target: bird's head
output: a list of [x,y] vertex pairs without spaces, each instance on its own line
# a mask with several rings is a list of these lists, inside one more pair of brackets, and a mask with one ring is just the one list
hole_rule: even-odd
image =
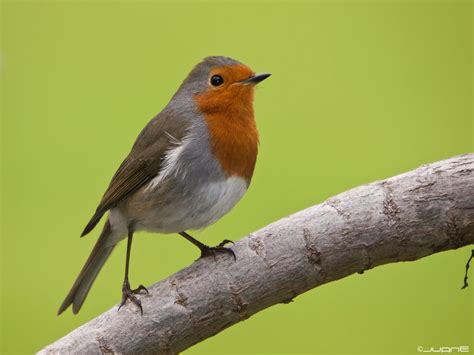
[[184,92],[188,95],[192,95],[193,99],[197,104],[200,112],[207,113],[213,113],[227,111],[231,111],[252,110],[253,98],[255,85],[269,77],[270,73],[257,74],[247,66],[231,58],[219,56],[214,56],[206,58],[196,66],[190,73],[181,86],[178,92]]

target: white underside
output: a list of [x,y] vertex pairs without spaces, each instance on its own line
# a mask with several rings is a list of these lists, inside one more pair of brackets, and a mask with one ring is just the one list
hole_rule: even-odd
[[[183,231],[195,229],[201,229],[214,223],[232,209],[245,193],[248,187],[246,181],[239,177],[234,176],[219,182],[211,182],[193,191],[190,199],[178,200],[151,210],[141,210],[139,219],[135,216],[131,218],[130,214],[116,208],[110,210],[109,216],[113,233],[113,240],[117,241],[126,237],[127,233],[127,227],[132,219],[135,223],[135,230],[143,230],[160,233],[177,233]],[[148,186],[145,190],[152,194],[156,187],[149,189]],[[158,200],[161,197],[157,195]]]
[[188,229],[196,229],[203,228],[215,222],[232,209],[235,205],[244,195],[248,187],[247,182],[242,178],[234,176],[220,182],[213,182],[200,189],[199,197],[200,203],[204,206],[208,206],[204,212],[191,218],[191,223],[196,226]]
[[[209,183],[201,182],[197,185],[187,174],[187,167],[183,165],[182,153],[187,149],[191,149],[189,144],[193,138],[189,134],[180,142],[176,141],[174,147],[167,152],[161,173],[124,202],[121,206],[110,210],[109,217],[113,233],[112,239],[116,241],[124,238],[127,234],[127,227],[133,222],[134,230],[144,230],[161,233],[175,233],[193,229],[201,229],[215,222],[232,209],[245,193],[248,187],[247,180],[236,176],[227,177],[219,176],[209,177]],[[172,189],[166,187],[172,185]]]

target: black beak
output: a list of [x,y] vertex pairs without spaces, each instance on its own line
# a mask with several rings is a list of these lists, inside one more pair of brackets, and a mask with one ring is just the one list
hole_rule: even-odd
[[263,73],[261,74],[257,74],[247,79],[240,81],[240,83],[249,84],[253,84],[255,85],[266,79],[272,75],[269,73]]

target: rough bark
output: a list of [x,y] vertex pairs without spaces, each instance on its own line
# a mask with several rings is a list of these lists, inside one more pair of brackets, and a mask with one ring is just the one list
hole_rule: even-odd
[[114,307],[42,350],[39,354],[62,353],[177,353],[274,304],[289,301],[297,295],[325,283],[387,263],[414,260],[439,252],[474,244],[474,153],[423,166],[405,174],[359,187],[331,198],[326,201],[273,223],[239,241],[232,247],[237,257],[237,262],[227,255],[200,260],[166,279],[151,286],[149,296],[142,296],[144,315],[132,304],[127,304],[120,312]]

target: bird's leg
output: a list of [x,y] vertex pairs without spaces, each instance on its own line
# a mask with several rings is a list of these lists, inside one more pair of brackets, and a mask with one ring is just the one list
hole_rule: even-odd
[[233,243],[231,240],[225,239],[219,244],[217,246],[213,247],[208,246],[202,243],[185,232],[178,233],[187,240],[199,248],[201,252],[201,258],[213,255],[215,259],[215,256],[217,253],[222,252],[231,254],[236,261],[236,256],[232,249],[224,247],[229,243]]
[[130,287],[128,276],[129,270],[129,265],[131,248],[132,244],[133,234],[133,230],[130,229],[128,233],[127,246],[126,256],[125,273],[124,280],[122,288],[122,301],[118,309],[119,310],[125,304],[128,299],[140,308],[141,314],[143,317],[143,309],[140,300],[133,294],[137,294],[143,290],[148,294],[149,292],[145,286],[141,285],[136,289],[132,290]]

